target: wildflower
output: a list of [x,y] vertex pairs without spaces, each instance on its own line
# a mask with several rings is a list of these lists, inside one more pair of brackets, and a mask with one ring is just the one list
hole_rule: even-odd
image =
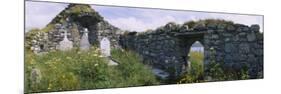
[[94,50],[96,51],[94,52],[99,52],[101,50],[98,48]]
[[95,57],[99,55],[95,54],[92,56],[96,56]]
[[98,64],[94,64],[95,67],[99,65]]
[[49,82],[48,90],[50,90],[52,86],[51,82],[50,84]]
[[71,57],[67,56],[66,59],[71,59]]
[[36,60],[32,59],[31,59],[30,63],[31,65],[35,63],[33,62]]

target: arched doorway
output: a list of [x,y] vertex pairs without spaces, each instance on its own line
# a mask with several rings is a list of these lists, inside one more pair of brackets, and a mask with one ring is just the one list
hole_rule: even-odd
[[[88,33],[87,33],[89,37],[88,38],[88,39],[91,45],[92,44],[99,44],[98,39],[98,23],[101,22],[102,19],[101,18],[96,16],[97,15],[86,13],[82,13],[78,15],[75,15],[71,16],[71,18],[76,24],[80,26],[80,28],[78,29],[84,30],[86,28],[88,31]],[[84,35],[83,34],[83,32],[80,32],[80,35]],[[83,36],[79,36],[81,37]]]
[[[198,63],[192,63],[196,58],[193,53],[198,53],[196,54],[200,56],[200,73],[204,72],[203,71],[204,52],[204,46],[203,48],[204,42],[204,33],[199,32],[190,32],[186,33],[179,33],[176,35],[175,36],[177,40],[177,51],[179,58],[180,63],[179,64],[181,68],[180,75],[188,73],[191,73],[189,72],[192,68],[192,70],[197,70],[194,68],[199,68],[197,67],[191,68],[196,65],[192,65]],[[195,51],[197,52],[194,52]]]

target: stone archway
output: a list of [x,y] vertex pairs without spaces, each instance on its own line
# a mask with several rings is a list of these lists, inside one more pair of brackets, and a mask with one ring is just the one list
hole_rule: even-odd
[[[199,42],[204,48],[204,33],[196,33],[191,32],[184,34],[186,33],[179,34],[176,36],[178,43],[178,57],[180,57],[179,60],[179,67],[181,67],[181,71],[178,72],[181,73],[188,72],[189,68],[192,67],[189,61],[190,61],[190,59],[188,55],[190,52],[192,48],[192,45],[197,42]],[[203,55],[204,57],[204,54]]]
[[185,50],[184,52],[185,54],[183,58],[184,58],[185,62],[185,66],[188,67],[188,70],[192,67],[190,63],[193,62],[191,61],[198,58],[194,56],[194,54],[197,55],[201,54],[199,55],[201,56],[202,54],[203,58],[199,58],[203,60],[202,61],[201,63],[205,62],[204,61],[204,46],[202,42],[202,41],[197,40],[193,42],[191,42],[191,44],[186,45],[186,47],[184,48],[187,48],[183,50]]
[[[88,13],[84,13],[84,15],[82,12],[82,14],[74,16],[72,16],[73,21],[80,26],[81,26],[80,28],[84,29],[84,28],[88,29],[89,32],[88,33],[89,36],[92,36],[90,37],[88,37],[90,44],[96,44],[100,43],[98,41],[98,26],[97,26],[100,21],[99,18],[96,17]],[[80,35],[82,35],[81,33],[83,32],[80,32]]]

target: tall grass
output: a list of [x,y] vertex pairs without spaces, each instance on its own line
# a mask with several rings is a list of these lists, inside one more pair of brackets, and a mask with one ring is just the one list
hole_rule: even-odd
[[[107,64],[108,60],[100,55],[98,48],[91,48],[89,51],[85,52],[75,49],[68,51],[63,52],[61,51],[54,51],[39,55],[36,55],[26,49],[25,58],[25,93],[34,92],[47,92],[51,91],[74,90],[88,89],[107,88],[123,87],[134,86],[153,85],[158,84],[158,82],[152,73],[151,70],[141,63],[138,56],[134,53],[130,52],[123,52],[119,50],[114,50],[112,53],[112,57],[121,63],[117,66],[108,66]],[[34,77],[32,75],[32,71],[39,70],[38,75]]]
[[191,64],[190,65],[188,69],[187,67],[187,72],[182,75],[183,76],[179,78],[181,79],[177,82],[179,83],[187,83],[202,82],[203,80],[203,73],[204,71],[203,66],[204,54],[202,52],[192,51],[188,54],[190,54],[189,60]]

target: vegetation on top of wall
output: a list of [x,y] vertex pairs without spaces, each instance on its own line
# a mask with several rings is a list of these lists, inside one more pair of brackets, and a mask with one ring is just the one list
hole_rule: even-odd
[[101,20],[104,18],[102,17],[93,9],[92,9],[90,5],[84,4],[69,4],[66,8],[55,17],[51,22],[51,24],[57,23],[61,23],[65,21],[67,17],[72,16],[79,16],[79,14],[87,13],[87,15],[89,15],[94,16],[97,20]]
[[204,24],[205,26],[212,25],[224,24],[227,25],[234,25],[234,22],[225,20],[223,19],[205,19],[203,20],[202,18],[201,20],[195,21],[188,21],[183,24],[184,25],[188,25],[189,28],[194,28],[199,24]]
[[45,32],[49,32],[55,28],[55,25],[53,24],[49,24],[40,31]]
[[204,27],[211,26],[212,26],[216,28],[218,26],[216,25],[221,26],[233,25],[235,24],[231,21],[229,21],[221,19],[203,19],[205,20],[192,21],[188,21],[183,24],[178,24],[174,22],[169,22],[163,26],[161,26],[157,28],[154,30],[150,29],[146,30],[143,32],[138,32],[138,35],[156,34],[162,33],[177,32],[186,32],[185,30],[187,29],[201,27],[199,26],[206,28]]
[[70,4],[67,9],[69,9],[64,12],[69,13],[77,13],[78,14],[82,12],[94,12],[94,11],[91,7],[90,5],[82,4]]
[[30,40],[31,38],[36,36],[37,34],[37,33],[41,32],[41,30],[37,28],[33,28],[29,30],[30,31],[25,32],[25,38],[26,40]]

